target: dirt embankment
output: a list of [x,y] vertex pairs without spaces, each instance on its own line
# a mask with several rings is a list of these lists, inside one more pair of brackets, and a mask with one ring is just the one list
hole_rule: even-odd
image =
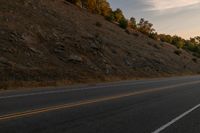
[[98,82],[116,80],[153,77],[188,74],[195,74],[200,72],[200,61],[184,50],[179,50],[172,45],[153,40],[141,34],[134,31],[126,31],[107,21],[101,16],[90,13],[83,9],[80,9],[62,0],[1,0],[0,3],[0,88],[4,88],[22,86],[37,86],[56,85],[78,83]]

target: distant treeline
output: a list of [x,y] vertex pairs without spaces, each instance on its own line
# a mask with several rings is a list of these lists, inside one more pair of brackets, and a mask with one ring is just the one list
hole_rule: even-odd
[[136,31],[138,31],[146,35],[155,40],[160,40],[160,41],[169,43],[176,46],[177,48],[181,49],[181,48],[191,52],[196,56],[200,58],[200,36],[195,37],[188,40],[184,39],[183,38],[176,35],[173,36],[164,34],[158,34],[154,28],[153,29],[153,24],[143,18],[142,17],[138,23],[137,23],[135,18],[133,17],[129,18],[131,19],[126,19],[121,9],[112,10],[109,3],[108,4],[107,0],[65,0],[72,3],[82,8],[88,9],[91,12],[99,14],[103,16],[109,21],[114,22],[119,24],[119,26],[125,29],[132,29]]

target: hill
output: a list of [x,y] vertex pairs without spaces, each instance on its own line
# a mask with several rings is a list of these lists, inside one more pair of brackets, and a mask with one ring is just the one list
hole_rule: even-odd
[[118,25],[107,21],[102,16],[90,13],[86,9],[82,9],[62,0],[1,0],[0,3],[0,88],[6,88],[22,86],[35,86],[58,85],[78,83],[88,83],[128,79],[155,77],[190,74],[197,74],[200,70],[200,64],[198,59],[188,52],[177,48],[169,44],[153,40],[139,32],[121,29]]

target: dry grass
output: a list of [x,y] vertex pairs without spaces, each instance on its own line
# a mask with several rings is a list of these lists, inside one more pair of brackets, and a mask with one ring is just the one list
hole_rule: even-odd
[[64,4],[63,0],[14,0],[0,0],[0,7],[0,36],[0,88],[16,88],[21,87],[56,86],[79,83],[89,83],[141,78],[161,77],[167,75],[173,75],[191,73],[198,73],[200,70],[200,64],[194,61],[194,56],[183,50],[181,56],[177,56],[173,53],[177,48],[169,44],[155,41],[142,34],[135,31],[129,31],[129,34],[124,30],[120,28],[115,24],[108,22],[101,16],[89,13],[85,10],[80,9],[70,4]]

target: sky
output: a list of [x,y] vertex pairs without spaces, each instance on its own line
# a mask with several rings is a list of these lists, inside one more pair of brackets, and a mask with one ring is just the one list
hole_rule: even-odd
[[190,37],[199,36],[200,34],[200,0],[108,0],[110,4],[113,9],[119,8],[123,10],[124,13],[127,18],[134,17],[139,21],[140,18],[144,18],[154,24],[154,27],[158,33],[163,33],[173,35],[178,35],[186,39],[189,39]]

